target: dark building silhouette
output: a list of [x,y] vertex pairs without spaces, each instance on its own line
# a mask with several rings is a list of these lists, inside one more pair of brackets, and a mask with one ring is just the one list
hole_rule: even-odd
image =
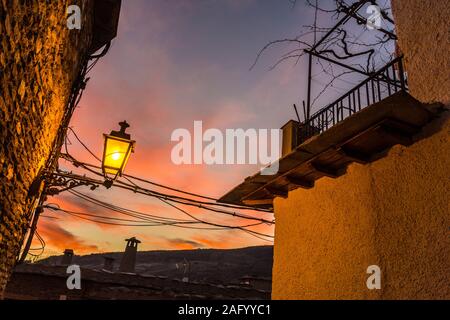
[[124,254],[121,261],[120,268],[119,267],[120,272],[127,272],[134,273],[135,271],[136,256],[138,244],[142,242],[140,241],[134,237],[133,237],[129,239],[126,239],[127,243]]
[[184,299],[201,299],[210,300],[227,299],[266,300],[270,299],[270,291],[258,290],[248,286],[226,285],[221,284],[194,282],[184,283],[180,280],[166,277],[144,276],[132,274],[99,272],[94,269],[84,268],[82,272],[82,286],[80,290],[68,290],[66,286],[67,274],[64,267],[38,264],[21,264],[16,267],[5,293],[5,298],[9,300],[117,300],[148,300],[161,299],[165,300]]
[[112,272],[114,268],[114,263],[115,259],[111,257],[104,257],[104,263],[103,270]]
[[74,251],[71,249],[65,249],[64,254],[61,261],[61,265],[70,265],[72,263],[72,259],[74,254]]

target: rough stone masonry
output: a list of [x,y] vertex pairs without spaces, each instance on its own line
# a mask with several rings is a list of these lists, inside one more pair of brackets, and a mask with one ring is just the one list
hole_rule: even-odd
[[[7,281],[20,253],[22,243],[27,232],[31,213],[37,198],[29,193],[30,187],[49,157],[75,79],[81,67],[81,60],[87,53],[92,36],[92,20],[93,0],[30,1],[20,0],[0,0],[0,181],[0,299]],[[78,5],[81,9],[82,26],[80,30],[75,29],[69,30],[66,24],[67,20],[66,10],[69,5]]]

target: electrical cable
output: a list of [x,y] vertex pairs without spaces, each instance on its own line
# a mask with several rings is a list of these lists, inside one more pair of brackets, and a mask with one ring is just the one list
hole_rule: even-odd
[[[145,179],[126,174],[123,174],[124,177],[132,179],[166,189],[180,193],[196,197],[214,201],[218,201],[218,199],[190,192],[184,191],[180,189],[168,186]],[[247,210],[266,212],[270,213],[272,211],[265,209],[251,207],[235,205],[221,204],[214,204],[218,205]],[[97,161],[102,162],[102,160],[92,152],[92,151],[79,137],[73,128],[69,128],[76,138],[80,143]],[[68,155],[75,161],[80,165],[88,166],[92,168],[101,169],[101,167],[90,164],[84,163],[78,161],[68,153],[66,148],[66,154]]]

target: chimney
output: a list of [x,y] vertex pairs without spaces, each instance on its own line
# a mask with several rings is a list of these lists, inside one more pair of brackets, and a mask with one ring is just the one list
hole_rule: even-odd
[[299,144],[300,137],[299,136],[299,122],[294,120],[289,120],[286,124],[282,126],[281,131],[282,129],[282,157],[283,157],[288,154],[296,148]]
[[71,249],[65,249],[64,254],[61,261],[61,265],[63,265],[68,266],[66,265],[71,265],[73,256],[74,255],[74,251]]
[[283,137],[282,138],[282,158],[296,149],[295,148],[311,137],[320,133],[320,128],[311,126],[310,124],[300,123],[294,120],[290,120],[281,128]]
[[142,242],[140,241],[134,237],[125,240],[127,243],[124,254],[122,258],[119,270],[122,272],[134,273],[135,272],[135,268],[137,249],[137,245]]
[[114,263],[115,259],[111,257],[104,257],[104,265],[102,270],[110,272],[113,272],[114,267]]

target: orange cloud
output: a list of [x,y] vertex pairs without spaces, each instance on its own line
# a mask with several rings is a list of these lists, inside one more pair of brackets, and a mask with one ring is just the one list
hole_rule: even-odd
[[49,245],[54,250],[58,250],[62,253],[64,249],[69,248],[74,250],[76,254],[83,254],[98,251],[99,248],[95,245],[90,244],[86,244],[84,240],[76,236],[70,232],[60,226],[56,223],[52,222],[48,222],[42,219],[39,224],[38,230],[39,234],[43,237],[47,245]]
[[[118,128],[116,123],[125,119],[131,124],[129,131],[137,143],[135,152],[131,157],[124,172],[184,190],[215,197],[219,197],[260,168],[253,166],[239,166],[174,165],[170,158],[172,146],[170,135],[175,128],[191,129],[194,120],[202,120],[205,128],[233,128],[260,127],[265,128],[281,125],[280,120],[292,114],[289,101],[298,98],[299,70],[288,67],[257,77],[247,70],[264,39],[252,43],[252,37],[245,37],[239,50],[229,44],[240,44],[233,41],[226,45],[226,39],[215,33],[211,38],[194,37],[194,41],[207,40],[193,45],[183,32],[190,30],[197,36],[197,27],[202,21],[190,17],[202,6],[191,0],[173,3],[142,1],[138,4],[123,5],[118,38],[109,54],[93,69],[88,87],[71,121],[71,125],[83,141],[97,156],[101,157],[103,142],[102,134]],[[62,213],[45,211],[47,215],[57,216],[61,220],[45,220],[40,223],[40,231],[49,245],[61,251],[68,247],[85,252],[105,247],[112,251],[122,251],[125,237],[136,236],[143,241],[139,249],[188,249],[204,247],[229,248],[266,243],[243,232],[228,230],[224,231],[192,230],[173,227],[157,227],[153,228],[113,226],[90,222]],[[123,207],[171,218],[188,218],[180,212],[151,198],[137,195],[127,191],[100,187],[95,193],[83,188],[79,189],[94,197]],[[89,204],[64,193],[48,200],[69,210],[113,217],[129,218],[115,212]],[[250,221],[184,206],[187,211],[205,220],[223,224],[238,225],[248,224]],[[69,152],[81,161],[99,164],[76,140],[70,134]],[[212,49],[217,38],[224,45],[223,52],[230,48],[230,61],[221,61]],[[241,10],[257,4],[254,0],[228,0],[225,6]],[[87,172],[61,161],[61,165],[81,174],[92,175]],[[273,227],[259,226],[251,229],[267,233],[272,233]],[[143,186],[163,192],[169,191],[143,184]],[[242,51],[243,55],[238,57],[233,54]],[[245,212],[259,217],[260,213]],[[254,44],[245,49],[247,42]],[[189,28],[190,20],[196,22]],[[198,48],[197,52],[186,49]],[[268,220],[272,216],[263,214]],[[96,245],[85,245],[88,241]],[[258,35],[261,29],[256,27]]]
[[195,241],[184,239],[179,238],[176,238],[172,239],[166,239],[166,240],[172,248],[183,250],[195,249],[204,247],[205,246],[201,243]]
[[233,243],[227,239],[222,238],[217,240],[202,236],[196,236],[192,238],[192,239],[201,244],[205,247],[209,248],[213,248],[224,249],[229,248],[233,246]]

